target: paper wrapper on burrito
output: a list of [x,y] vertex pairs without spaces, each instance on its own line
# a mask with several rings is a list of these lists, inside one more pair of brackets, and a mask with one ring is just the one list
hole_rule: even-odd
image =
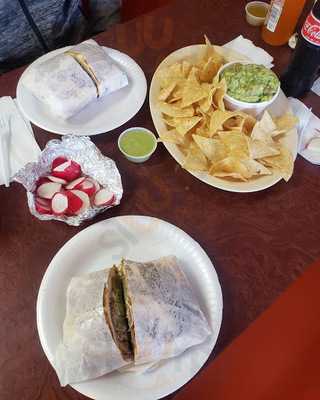
[[128,79],[126,75],[118,66],[112,58],[107,54],[105,50],[92,40],[88,40],[39,64],[32,66],[25,74],[22,82],[31,92],[36,97],[48,107],[54,115],[67,119],[76,114],[91,102],[95,100],[99,97],[104,96],[121,88],[128,84]]
[[205,341],[211,333],[210,329],[205,317],[200,309],[189,282],[174,256],[168,256],[153,261],[141,263],[123,259],[120,267],[123,277],[124,294],[127,308],[127,313],[133,345],[135,364],[152,363],[181,354],[188,348],[201,343]]
[[121,367],[128,364],[122,357],[120,352],[113,339],[105,318],[103,303],[104,290],[107,279],[108,270],[104,270],[73,278],[70,283],[67,292],[67,300],[66,315],[63,327],[63,341],[57,348],[55,360],[55,368],[62,386],[69,384],[86,380],[96,378]]

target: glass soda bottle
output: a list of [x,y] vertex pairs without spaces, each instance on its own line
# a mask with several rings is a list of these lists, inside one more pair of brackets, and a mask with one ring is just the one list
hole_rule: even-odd
[[306,0],[272,0],[270,6],[268,14],[266,18],[265,24],[262,29],[262,37],[265,42],[272,45],[278,46],[287,43],[290,37],[294,31],[296,24],[305,4]]
[[300,96],[309,91],[319,73],[320,65],[320,0],[318,0],[314,5],[313,9],[308,16],[301,30],[292,60],[283,76],[281,78],[281,86],[286,95],[296,97]]

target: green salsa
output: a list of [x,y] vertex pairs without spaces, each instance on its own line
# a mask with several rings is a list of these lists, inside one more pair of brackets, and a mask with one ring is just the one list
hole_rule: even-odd
[[134,157],[144,156],[150,153],[154,148],[155,144],[155,140],[153,136],[146,132],[141,130],[132,130],[123,135],[120,141],[120,146],[121,150],[130,156],[136,156]]
[[227,85],[227,94],[233,98],[242,101],[250,103],[256,103],[270,100],[276,93],[279,87],[279,79],[271,70],[261,65],[235,63],[224,69],[221,74],[221,78],[225,78]]

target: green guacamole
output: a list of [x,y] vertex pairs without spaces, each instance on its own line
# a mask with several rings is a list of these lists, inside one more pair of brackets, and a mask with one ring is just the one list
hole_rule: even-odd
[[235,63],[226,68],[222,71],[221,78],[225,78],[227,85],[227,94],[233,98],[242,101],[252,103],[267,101],[273,97],[277,91],[280,83],[276,75],[270,70],[262,65],[250,64],[245,64]]
[[144,131],[140,130],[132,130],[123,135],[123,136],[120,140],[120,147],[122,151],[131,156],[136,156],[136,157],[148,155],[153,149],[155,144],[155,139],[151,135]]

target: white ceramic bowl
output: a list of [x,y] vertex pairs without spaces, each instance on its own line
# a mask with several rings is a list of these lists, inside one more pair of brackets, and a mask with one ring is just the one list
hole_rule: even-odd
[[[249,24],[255,26],[260,26],[264,24],[269,8],[269,4],[266,3],[261,1],[254,1],[247,3],[247,4],[245,8],[246,14],[246,19]],[[253,5],[258,5],[266,9],[266,15],[263,17],[258,17],[250,13],[250,6],[255,6]]]
[[[127,129],[120,134],[118,140],[118,147],[121,153],[130,161],[136,163],[142,163],[148,160],[155,151],[157,147],[157,139],[155,135],[149,130],[145,128],[141,127],[133,127]],[[152,149],[148,154],[141,156],[133,156],[127,153],[121,148],[120,144],[121,138],[131,131],[135,131],[137,130],[145,132],[151,136],[154,140],[154,145]]]
[[[260,114],[275,101],[278,96],[280,92],[280,80],[279,82],[279,86],[277,91],[273,97],[270,100],[256,103],[246,102],[235,99],[229,95],[225,93],[224,100],[226,105],[228,109],[232,111],[236,110],[240,110],[252,115],[256,117]],[[254,64],[251,62],[231,62],[222,66],[219,72],[220,75],[223,70],[233,64],[239,63],[244,64]]]

